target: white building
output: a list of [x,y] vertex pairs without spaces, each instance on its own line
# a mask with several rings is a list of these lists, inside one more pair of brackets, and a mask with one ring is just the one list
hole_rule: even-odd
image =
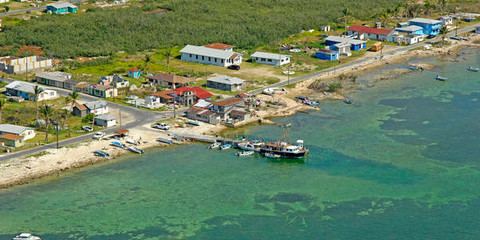
[[106,115],[101,115],[94,118],[94,124],[98,126],[107,127],[111,127],[116,125],[116,118],[113,116],[105,114]]
[[181,60],[184,61],[194,62],[198,63],[214,65],[218,66],[227,67],[231,65],[237,65],[241,64],[242,60],[242,55],[238,53],[231,51],[212,48],[211,47],[199,46],[187,45],[180,51],[181,55]]
[[446,15],[448,16],[443,16],[437,19],[438,20],[442,22],[442,25],[449,25],[453,24],[453,16],[450,16]]
[[84,105],[87,109],[87,113],[95,113],[93,114],[98,115],[107,114],[109,111],[109,109],[106,101],[102,100],[96,100],[98,101],[89,102],[84,104]]
[[[27,100],[35,101],[35,88],[37,85],[31,83],[20,81],[15,81],[5,86],[6,87],[8,95],[21,97]],[[42,91],[38,96],[38,101],[43,101],[58,98],[58,94],[55,90],[47,89],[43,87],[39,86],[39,87]]]
[[480,34],[480,26],[479,26],[475,28],[475,32],[476,34]]
[[242,79],[234,77],[231,77],[223,75],[220,75],[215,77],[207,79],[207,87],[209,88],[213,88],[222,90],[227,91],[235,91],[244,89],[246,86],[246,81]]
[[26,140],[31,139],[35,137],[35,132],[33,128],[9,124],[0,124],[0,135],[8,134],[12,134],[20,136],[23,136],[23,140]]
[[283,55],[271,53],[259,52],[258,51],[251,55],[253,61],[259,63],[272,65],[276,66],[280,66],[285,64],[289,64],[291,56],[289,55]]
[[0,57],[0,70],[10,74],[19,74],[24,73],[27,71],[35,70],[43,68],[47,68],[52,66],[52,60],[39,56],[32,56],[21,58],[8,56],[6,57]]

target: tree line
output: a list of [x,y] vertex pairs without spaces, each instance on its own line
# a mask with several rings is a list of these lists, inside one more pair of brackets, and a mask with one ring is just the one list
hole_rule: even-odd
[[[127,8],[101,9],[89,9],[83,13],[58,16],[54,15],[46,15],[28,20],[11,27],[6,26],[0,40],[1,46],[13,46],[11,52],[23,45],[41,46],[47,56],[62,58],[105,56],[111,56],[120,51],[135,52],[189,44],[201,45],[212,42],[224,42],[245,49],[252,49],[286,37],[290,34],[296,33],[304,29],[317,28],[324,24],[342,25],[342,9],[348,8],[353,18],[368,20],[386,10],[403,4],[404,0],[381,0],[371,1],[349,0],[239,0],[235,1],[225,0],[169,0],[160,2],[150,0],[142,7],[131,6]],[[159,7],[169,9],[161,14],[146,14],[145,10]]]

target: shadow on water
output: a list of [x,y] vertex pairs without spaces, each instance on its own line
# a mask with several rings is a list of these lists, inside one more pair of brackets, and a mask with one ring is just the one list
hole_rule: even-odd
[[331,175],[341,175],[373,181],[385,184],[412,184],[422,180],[422,177],[412,171],[389,164],[384,164],[351,157],[332,150],[311,146],[310,151],[314,157],[309,158],[307,162],[308,165],[326,172]]
[[[324,210],[310,203],[312,197],[295,194],[280,193],[274,196],[261,196],[256,198],[257,204],[266,205],[275,209],[276,216],[252,215],[247,215],[220,217],[213,218],[204,222],[204,226],[192,239],[253,239],[311,239],[423,239],[447,240],[454,239],[479,239],[480,235],[479,221],[480,200],[476,200],[469,203],[455,202],[443,205],[431,206],[410,200],[370,199],[363,199],[336,204],[324,203]],[[303,204],[304,209],[296,210],[294,204]]]
[[409,130],[415,132],[417,135],[409,135],[391,134],[388,136],[395,140],[403,143],[415,145],[419,144],[427,146],[423,153],[425,157],[442,160],[466,163],[476,163],[480,154],[480,148],[478,148],[478,136],[480,133],[480,123],[476,120],[480,119],[480,115],[478,99],[480,99],[480,93],[464,94],[456,92],[448,92],[449,98],[440,100],[430,98],[390,99],[381,101],[380,103],[386,105],[395,107],[401,109],[395,114],[390,115],[391,119],[384,121],[382,125],[382,129],[396,131]]

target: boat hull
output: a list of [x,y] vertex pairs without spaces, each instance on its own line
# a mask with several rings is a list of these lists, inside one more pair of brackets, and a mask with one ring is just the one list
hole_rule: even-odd
[[276,154],[280,156],[282,158],[301,158],[305,156],[306,152],[307,151],[295,152],[289,152],[279,151],[275,151],[264,149],[260,149],[260,153],[264,154],[267,153]]

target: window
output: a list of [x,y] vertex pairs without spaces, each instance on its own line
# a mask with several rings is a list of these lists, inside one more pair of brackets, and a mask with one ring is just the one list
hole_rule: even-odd
[[221,63],[224,63],[224,60],[222,58]]
[[196,55],[196,59],[198,59],[198,55]]
[[190,55],[190,58],[192,58],[192,54],[188,54]]
[[208,61],[211,61],[211,57],[208,57]]
[[204,58],[206,57],[202,56],[202,61],[206,59]]
[[272,62],[272,59],[268,59],[268,62]]
[[266,61],[266,59],[265,58],[261,58],[261,61]]
[[214,62],[217,62],[217,58],[214,58]]

